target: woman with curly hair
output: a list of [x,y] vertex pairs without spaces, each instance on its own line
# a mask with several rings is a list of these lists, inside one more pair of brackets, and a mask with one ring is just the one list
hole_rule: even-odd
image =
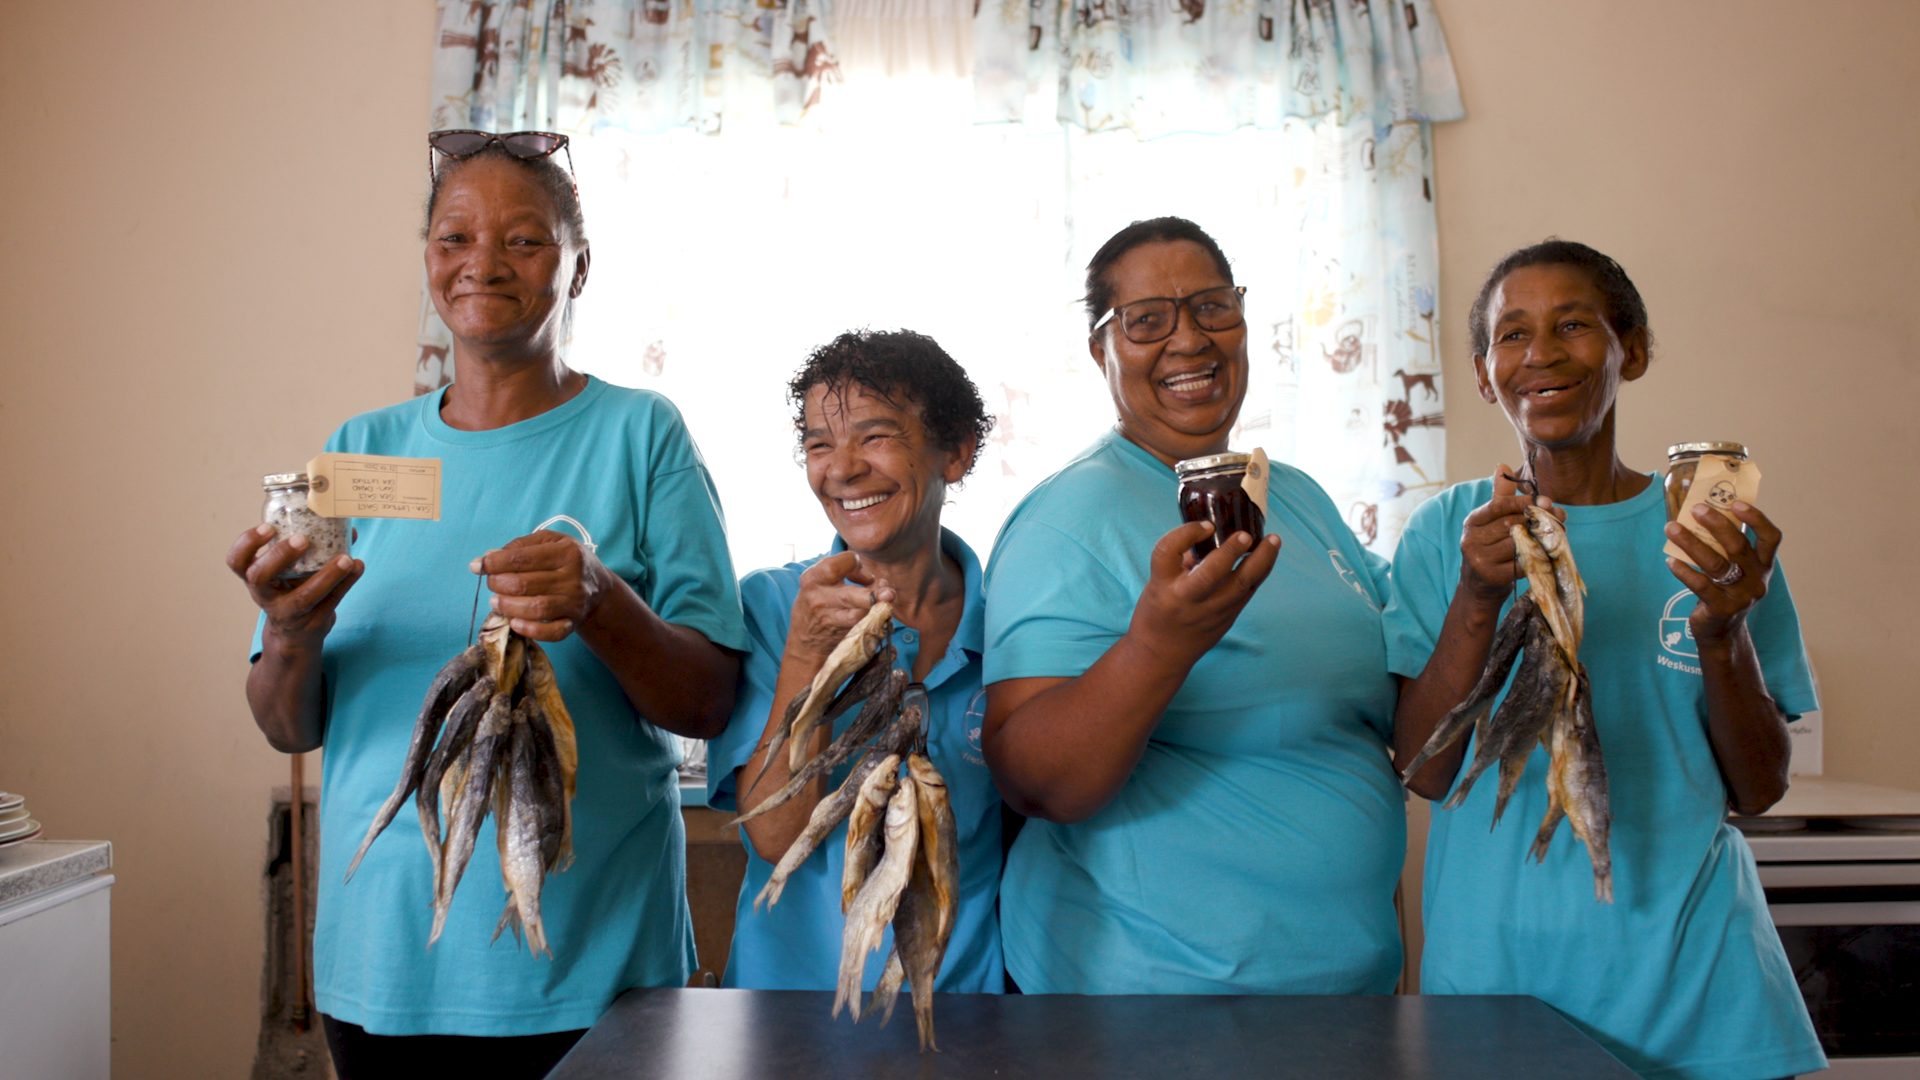
[[[880,600],[894,607],[896,665],[928,689],[928,754],[947,782],[958,827],[961,875],[957,922],[935,989],[945,992],[999,992],[1004,986],[995,901],[1001,866],[1000,800],[979,748],[983,630],[980,563],[966,543],[939,524],[947,490],[969,473],[992,422],[973,383],[931,337],[904,331],[850,331],[814,351],[788,387],[809,484],[836,534],[826,555],[748,574],[740,582],[750,641],[732,722],[709,749],[709,804],[717,808],[748,812],[790,780],[785,749],[768,757],[765,748],[789,701],[805,688],[844,634]],[[755,912],[753,902],[821,799],[847,775],[845,765],[785,805],[743,825],[749,857],[723,986],[762,989],[834,989],[842,939],[843,823],[789,879],[777,905]],[[815,731],[810,754],[817,754],[856,717],[851,709],[834,726]],[[871,989],[883,965],[868,964],[866,986]]]

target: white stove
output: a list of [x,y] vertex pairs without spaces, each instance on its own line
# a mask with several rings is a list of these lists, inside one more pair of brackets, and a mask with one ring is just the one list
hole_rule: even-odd
[[1764,816],[1733,819],[1753,851],[1772,916],[1833,1067],[1821,1076],[1844,1080],[1920,1080],[1920,793],[1797,776],[1788,795]]

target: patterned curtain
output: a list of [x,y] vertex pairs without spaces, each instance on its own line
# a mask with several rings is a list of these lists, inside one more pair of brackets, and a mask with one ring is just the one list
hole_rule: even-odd
[[[1068,265],[1081,267],[1103,239],[1129,220],[1199,203],[1190,215],[1220,238],[1248,292],[1254,369],[1234,448],[1261,446],[1319,479],[1364,544],[1388,555],[1413,508],[1445,483],[1443,405],[1436,319],[1438,264],[1429,122],[1464,116],[1446,44],[1430,0],[1259,0],[1255,3],[1181,0],[983,0],[975,15],[975,114],[982,123],[1018,123],[1031,132],[1064,130],[1067,145]],[[1143,179],[1186,171],[1202,199]]]

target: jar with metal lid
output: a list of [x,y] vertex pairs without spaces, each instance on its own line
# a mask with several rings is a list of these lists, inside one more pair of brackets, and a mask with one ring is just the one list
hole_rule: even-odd
[[322,517],[311,510],[308,504],[309,478],[305,472],[266,475],[263,479],[265,494],[263,521],[275,529],[277,540],[285,540],[296,534],[307,537],[310,545],[307,551],[280,576],[284,578],[302,578],[312,575],[333,559],[349,552],[347,519]]
[[1264,533],[1264,507],[1258,506],[1242,485],[1253,455],[1246,453],[1224,453],[1179,461],[1174,467],[1179,483],[1178,503],[1182,518],[1185,522],[1211,521],[1214,532],[1191,548],[1196,559],[1203,558],[1236,532],[1245,531],[1257,541]]
[[1746,445],[1734,442],[1716,442],[1708,441],[1677,444],[1668,448],[1668,465],[1663,486],[1664,495],[1669,521],[1676,520],[1685,501],[1702,456],[1711,455],[1744,461],[1749,457]]

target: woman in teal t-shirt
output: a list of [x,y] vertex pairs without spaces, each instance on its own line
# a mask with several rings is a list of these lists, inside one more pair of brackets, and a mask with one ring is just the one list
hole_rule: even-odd
[[[1594,716],[1611,790],[1613,904],[1597,902],[1586,848],[1562,827],[1537,866],[1527,856],[1547,807],[1547,751],[1535,749],[1501,821],[1489,832],[1497,785],[1483,778],[1459,809],[1434,811],[1426,858],[1422,987],[1428,993],[1533,994],[1558,1009],[1642,1075],[1700,1080],[1759,1080],[1826,1066],[1768,912],[1750,851],[1726,819],[1728,807],[1756,814],[1778,800],[1787,787],[1788,717],[1816,708],[1787,581],[1773,560],[1782,534],[1758,509],[1736,501],[1733,512],[1755,537],[1715,515],[1701,517],[1729,555],[1719,555],[1667,519],[1661,484],[1621,463],[1615,448],[1616,395],[1648,369],[1649,341],[1645,304],[1619,264],[1583,244],[1550,241],[1509,254],[1490,274],[1471,311],[1470,332],[1480,395],[1501,407],[1517,432],[1540,503],[1560,513],[1587,589],[1581,657],[1591,678]],[[1386,636],[1392,670],[1406,678],[1395,722],[1397,764],[1409,764],[1445,713],[1468,694],[1486,662],[1493,635],[1519,581],[1510,529],[1527,505],[1503,464],[1492,479],[1454,486],[1416,511],[1396,553]],[[1447,797],[1466,751],[1464,742],[1432,760],[1408,785],[1430,800]],[[1701,569],[1662,556],[1666,539],[1674,538]]]
[[1237,533],[1196,565],[1187,552],[1211,526],[1180,523],[1174,461],[1223,452],[1247,388],[1248,358],[1242,298],[1219,246],[1191,221],[1165,218],[1135,223],[1108,240],[1088,266],[1089,351],[1105,376],[1119,418],[1115,428],[1029,494],[1003,527],[987,569],[986,757],[1005,800],[1030,819],[1010,851],[1001,893],[1002,937],[1009,977],[1024,991],[1083,993],[1384,993],[1393,989],[1402,956],[1392,897],[1404,854],[1404,800],[1390,769],[1387,744],[1395,692],[1380,633],[1387,567],[1358,543],[1321,488],[1297,469],[1272,466],[1263,537]]
[[[258,728],[281,751],[325,749],[313,992],[341,1080],[420,1075],[542,1077],[622,989],[685,984],[693,958],[673,734],[708,738],[726,723],[745,634],[714,486],[676,409],[657,393],[616,387],[567,368],[559,353],[569,301],[585,286],[589,265],[584,223],[569,174],[548,155],[565,141],[539,132],[431,143],[441,154],[428,207],[427,288],[453,336],[456,381],[447,389],[350,419],[327,443],[327,450],[442,460],[439,520],[359,519],[354,559],[342,556],[301,583],[276,579],[305,547],[256,528],[243,533],[227,556],[261,610],[246,693]],[[492,824],[485,824],[449,909],[444,935],[428,950],[433,869],[410,807],[373,843],[350,883],[345,867],[399,775],[422,697],[441,666],[466,646],[480,573],[516,631],[545,643],[574,722],[579,749],[571,867],[548,876],[540,901],[551,958],[493,940],[504,897]]]
[[[992,421],[966,372],[931,337],[906,331],[849,331],[813,352],[787,387],[810,486],[834,535],[829,551],[806,561],[756,570],[740,582],[749,640],[733,719],[709,747],[708,805],[727,810],[752,810],[791,778],[784,749],[768,758],[765,750],[791,699],[805,688],[844,634],[881,599],[894,605],[896,664],[927,692],[927,754],[946,782],[957,828],[960,872],[956,924],[934,986],[941,992],[998,993],[1004,988],[995,902],[1001,869],[1001,801],[977,747],[983,623],[980,562],[965,542],[940,525],[948,490],[970,472]],[[851,761],[780,808],[742,825],[747,857],[723,986],[751,989],[826,990],[836,987],[845,925],[842,886],[847,825],[842,822],[790,877],[777,904],[756,906],[756,900],[821,799],[845,781]],[[815,733],[815,755],[855,721],[859,709]],[[865,988],[877,983],[892,946],[890,928],[877,955],[865,966]]]

